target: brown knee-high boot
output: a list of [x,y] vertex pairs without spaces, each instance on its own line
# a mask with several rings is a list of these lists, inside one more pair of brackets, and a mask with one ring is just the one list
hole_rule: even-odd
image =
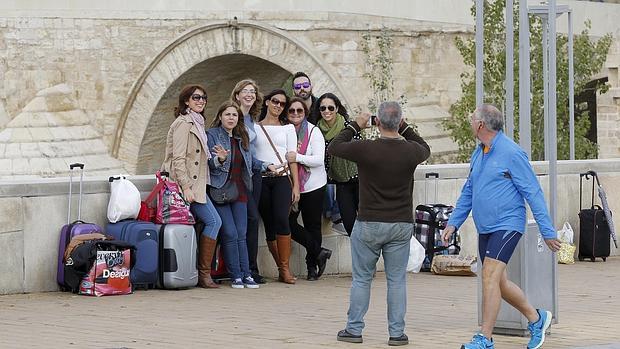
[[289,262],[291,251],[291,235],[276,235],[277,243],[278,256],[280,261],[279,274],[279,280],[285,283],[290,284],[295,284],[295,278],[290,271],[289,266]]
[[216,245],[216,240],[210,238],[205,236],[201,235],[199,245],[199,255],[198,257],[199,261],[198,265],[199,277],[198,286],[205,288],[220,288],[212,279],[210,274],[211,270],[211,265],[215,251]]
[[278,251],[278,247],[277,240],[272,240],[274,241],[267,241],[267,245],[270,252],[278,268],[279,276],[278,280],[282,282],[281,275],[281,264],[279,255]]

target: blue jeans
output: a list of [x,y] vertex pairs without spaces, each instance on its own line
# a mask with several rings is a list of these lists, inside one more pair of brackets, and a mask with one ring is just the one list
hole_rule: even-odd
[[405,317],[407,305],[406,282],[406,268],[408,260],[410,241],[413,231],[413,223],[400,222],[396,223],[368,222],[356,220],[352,231],[351,240],[352,269],[353,277],[350,295],[350,304],[346,329],[350,333],[360,336],[365,325],[363,319],[368,309],[369,304],[371,283],[379,256],[383,255],[388,290],[387,295],[388,328],[390,337],[398,337],[404,333]]
[[205,225],[205,226],[201,234],[212,239],[217,239],[218,233],[222,225],[222,221],[211,200],[207,197],[206,203],[192,202],[190,206],[190,210],[197,220],[202,221]]
[[224,255],[224,260],[227,268],[233,279],[242,278],[250,276],[248,252],[246,241],[247,223],[247,203],[238,201],[224,205],[215,205],[216,209],[222,219],[223,223],[220,236],[221,246]]

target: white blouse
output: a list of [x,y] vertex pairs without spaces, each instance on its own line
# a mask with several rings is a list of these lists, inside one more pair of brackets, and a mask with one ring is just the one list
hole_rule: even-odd
[[310,175],[304,186],[302,193],[307,193],[322,187],[327,184],[327,176],[324,163],[325,151],[325,141],[323,136],[321,130],[310,123],[308,123],[308,132],[311,132],[310,139],[305,155],[297,153],[296,158],[297,162],[308,167]]
[[[291,124],[281,126],[279,125],[264,125],[265,131],[267,132],[283,162],[287,164],[286,153],[290,151],[297,152],[297,138],[294,126]],[[268,163],[271,163],[277,166],[281,164],[265,134],[258,123],[254,123],[254,129],[256,133],[256,158],[261,161]]]

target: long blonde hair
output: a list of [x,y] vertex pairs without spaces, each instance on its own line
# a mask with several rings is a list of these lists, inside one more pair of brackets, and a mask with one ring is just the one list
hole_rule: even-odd
[[[245,79],[238,82],[233,89],[230,97],[231,101],[235,102],[239,104],[241,103],[236,101],[239,94],[246,86],[251,85],[255,89],[256,93],[256,99],[249,111],[249,113],[253,120],[257,120],[263,106],[263,97],[260,92],[258,84],[254,80],[250,79]],[[240,116],[244,116],[241,113]]]

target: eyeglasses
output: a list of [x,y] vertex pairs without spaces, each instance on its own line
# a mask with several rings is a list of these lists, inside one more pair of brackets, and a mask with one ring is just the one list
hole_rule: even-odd
[[284,107],[286,105],[286,101],[280,101],[276,99],[270,99],[270,102],[275,106],[279,106]]
[[310,82],[305,82],[301,83],[293,84],[293,88],[297,90],[301,89],[302,87],[304,88],[308,88],[312,85],[311,84]]
[[245,88],[241,90],[240,93],[247,94],[256,94],[256,90],[254,89],[245,89]]
[[327,105],[329,106],[322,105],[324,106],[320,106],[320,108],[319,108],[321,112],[326,111],[324,110],[335,111],[336,109],[336,107],[332,105]]
[[207,95],[204,95],[194,94],[190,96],[193,101],[200,101],[202,98],[206,103],[207,99]]
[[295,109],[296,108],[290,108],[289,110],[288,108],[288,113],[291,114],[301,114],[303,115],[305,111],[303,108],[299,108]]

